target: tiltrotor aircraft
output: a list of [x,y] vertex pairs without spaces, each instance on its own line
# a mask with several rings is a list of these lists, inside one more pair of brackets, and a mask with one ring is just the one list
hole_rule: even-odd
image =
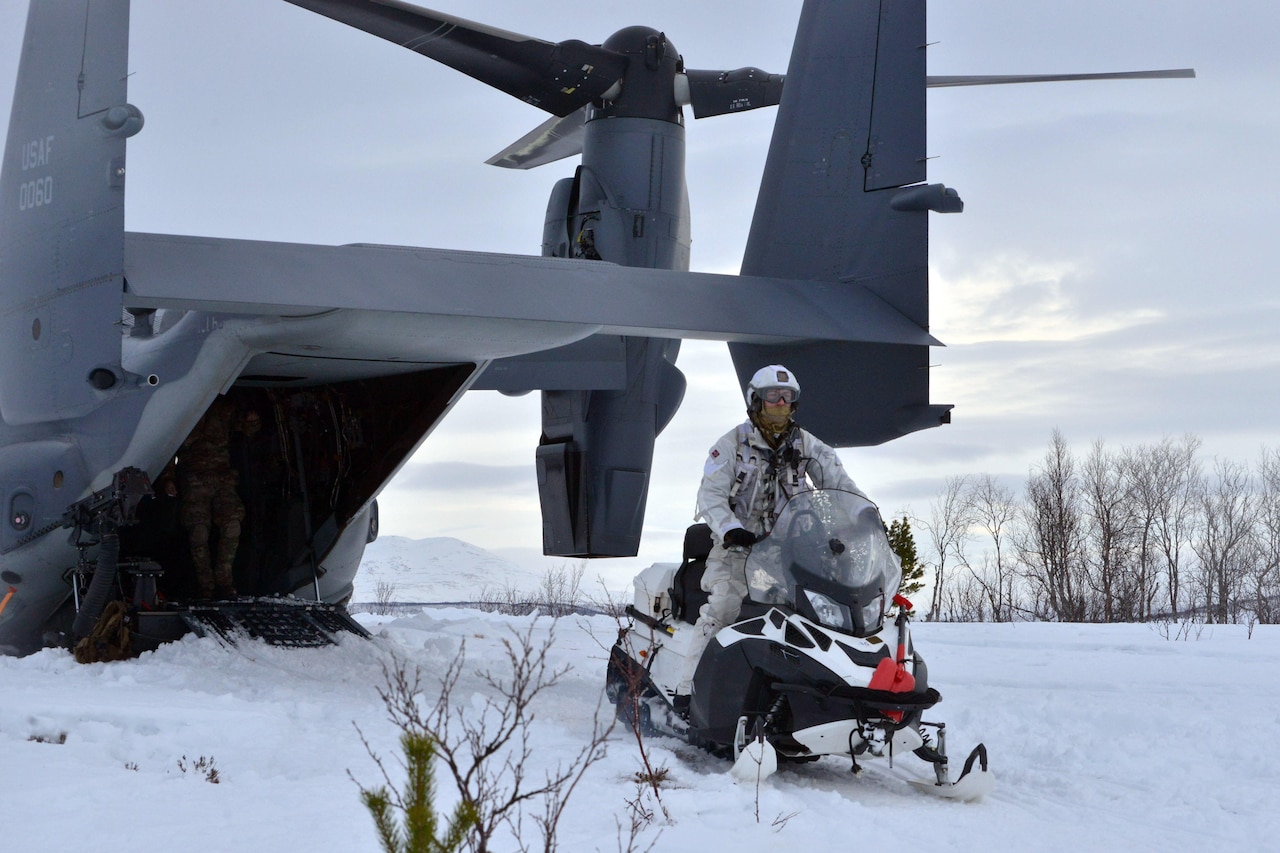
[[[339,629],[365,545],[376,533],[376,496],[432,429],[470,388],[542,393],[542,433],[535,454],[547,554],[586,557],[636,554],[644,515],[654,441],[681,402],[685,382],[674,361],[682,337],[727,341],[742,381],[761,364],[783,362],[805,378],[807,427],[838,446],[869,445],[948,422],[950,407],[929,401],[926,217],[963,208],[955,191],[925,181],[925,87],[1051,78],[927,78],[924,0],[805,0],[788,72],[691,70],[663,31],[630,26],[595,44],[543,41],[390,0],[295,0],[291,2],[433,58],[553,114],[550,121],[493,159],[498,165],[527,168],[581,153],[581,163],[553,186],[538,257],[366,245],[319,246],[125,232],[127,141],[145,128],[143,112],[127,100],[129,0],[33,0],[29,6],[0,185],[0,647],[17,655],[85,636],[113,598],[136,606],[135,639],[156,641],[202,625],[237,623],[270,638],[277,622],[304,621],[320,633]],[[740,276],[689,273],[689,208],[684,177],[685,108],[698,118],[777,104],[776,126]],[[244,513],[235,564],[236,600],[199,602],[192,596],[190,549],[162,481],[182,466],[181,445],[219,400],[262,427],[255,435],[231,433]],[[285,618],[268,601],[294,593],[316,604]]]

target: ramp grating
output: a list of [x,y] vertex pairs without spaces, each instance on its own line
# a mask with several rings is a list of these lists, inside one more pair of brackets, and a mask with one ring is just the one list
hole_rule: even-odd
[[341,605],[286,599],[252,599],[193,605],[183,615],[183,619],[192,630],[201,636],[214,634],[233,644],[245,636],[263,641],[271,645],[300,648],[313,647],[335,644],[340,634],[349,633],[368,638],[368,632],[355,622]]

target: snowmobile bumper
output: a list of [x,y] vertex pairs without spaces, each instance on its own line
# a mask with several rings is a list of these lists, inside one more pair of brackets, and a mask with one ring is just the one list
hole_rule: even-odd
[[842,685],[825,690],[821,690],[802,684],[775,682],[770,686],[774,691],[795,696],[804,696],[811,700],[827,704],[840,705],[851,709],[853,716],[864,720],[874,716],[888,716],[889,712],[901,713],[928,710],[943,699],[939,692],[932,687],[920,692],[894,692]]

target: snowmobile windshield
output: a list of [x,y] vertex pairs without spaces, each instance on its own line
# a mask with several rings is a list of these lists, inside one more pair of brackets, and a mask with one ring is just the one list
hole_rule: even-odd
[[791,498],[780,511],[771,533],[754,546],[745,565],[750,599],[755,603],[785,606],[828,627],[858,636],[868,636],[881,628],[886,607],[897,592],[901,581],[900,563],[889,544],[877,506],[858,494],[835,490],[804,491]]

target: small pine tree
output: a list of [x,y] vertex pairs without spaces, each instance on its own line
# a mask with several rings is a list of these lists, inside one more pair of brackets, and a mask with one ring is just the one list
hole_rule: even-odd
[[905,515],[900,520],[896,519],[891,522],[888,528],[888,538],[891,548],[899,558],[902,571],[901,595],[911,598],[924,587],[924,567],[918,562],[916,546],[908,519]]
[[[437,747],[429,735],[407,731],[402,734],[401,741],[408,779],[404,791],[391,791],[385,786],[372,790],[361,787],[361,798],[373,817],[383,849],[387,853],[452,853],[461,849],[478,819],[475,804],[465,801],[459,804],[442,837],[438,835],[441,820],[434,807],[435,785],[433,763]],[[393,815],[393,808],[403,812],[403,826],[399,825]]]

